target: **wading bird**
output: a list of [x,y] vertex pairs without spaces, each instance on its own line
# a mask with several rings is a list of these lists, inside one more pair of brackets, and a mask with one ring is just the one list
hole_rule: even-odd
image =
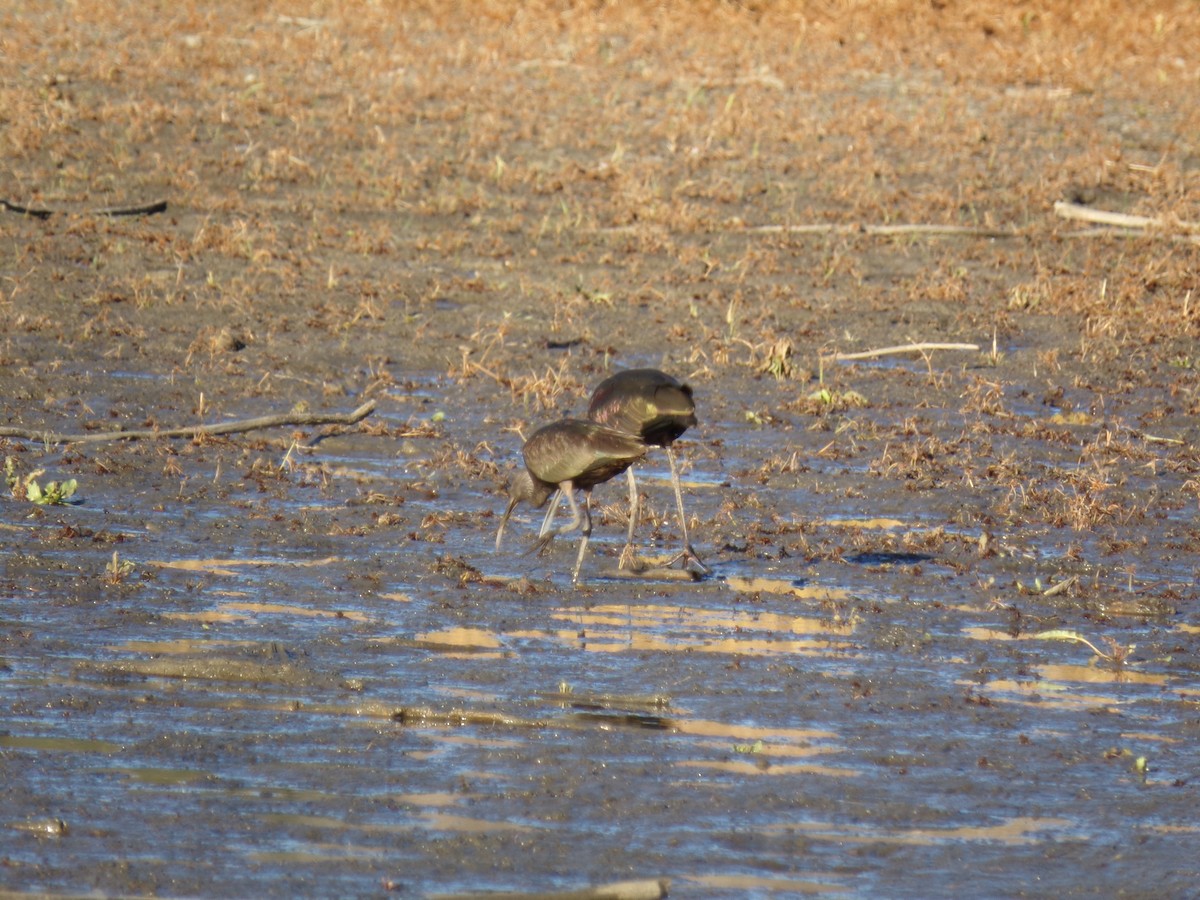
[[[668,458],[684,548],[671,562],[694,563],[703,573],[709,571],[692,546],[688,534],[680,482],[671,445],[690,427],[697,424],[692,388],[671,376],[651,367],[617,372],[601,382],[592,393],[587,416],[590,421],[639,437],[646,445],[664,447]],[[631,506],[626,545],[620,563],[625,566],[633,555],[633,536],[640,510],[640,502],[633,471],[627,468]],[[549,530],[554,510],[552,505],[542,526],[543,535]]]
[[[582,537],[572,577],[576,584],[592,529],[590,502],[591,488],[618,475],[647,453],[649,445],[636,435],[582,419],[564,419],[539,429],[525,443],[522,451],[526,468],[514,477],[508,487],[509,501],[497,533],[496,548],[500,548],[505,525],[514,509],[521,501],[539,509],[556,490],[565,495],[572,511],[572,522],[553,531],[549,531],[549,522],[544,522],[537,542],[532,549],[540,551],[557,535],[564,535],[582,526]],[[574,497],[575,490],[581,490],[584,496],[581,510]]]

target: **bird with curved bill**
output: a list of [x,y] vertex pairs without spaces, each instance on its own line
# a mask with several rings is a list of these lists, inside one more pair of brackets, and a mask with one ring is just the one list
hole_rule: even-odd
[[[703,574],[710,572],[690,542],[680,483],[672,445],[687,429],[697,424],[692,387],[659,370],[648,367],[617,372],[603,380],[594,390],[589,403],[588,420],[640,438],[647,445],[661,447],[666,451],[676,503],[683,545],[680,553],[668,561],[667,566],[681,561],[685,568],[691,563]],[[626,545],[621,556],[621,568],[633,565],[633,535],[640,513],[640,498],[632,468],[627,468],[630,500],[630,509]],[[542,534],[548,533],[557,505],[556,501],[547,512],[542,528]]]
[[[648,446],[640,437],[593,422],[579,419],[564,419],[542,427],[525,442],[522,450],[525,468],[512,479],[508,487],[509,500],[497,532],[496,549],[500,548],[505,527],[514,509],[521,501],[539,509],[556,490],[566,496],[572,515],[571,522],[553,531],[545,522],[531,551],[542,551],[556,537],[580,529],[582,537],[572,576],[573,582],[578,583],[580,571],[592,530],[590,503],[592,488],[618,475],[647,453]],[[583,492],[582,508],[575,500],[575,491]]]

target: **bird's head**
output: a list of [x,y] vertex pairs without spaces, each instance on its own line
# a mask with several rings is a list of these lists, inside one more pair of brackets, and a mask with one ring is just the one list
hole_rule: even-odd
[[500,549],[503,532],[510,515],[520,502],[527,502],[535,508],[540,508],[546,501],[556,488],[552,485],[535,478],[527,469],[523,469],[512,478],[508,485],[509,500],[499,527],[496,540],[496,550]]

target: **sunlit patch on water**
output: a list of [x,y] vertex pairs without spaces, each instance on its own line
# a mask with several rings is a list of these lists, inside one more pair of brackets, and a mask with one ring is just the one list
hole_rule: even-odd
[[684,717],[670,719],[674,732],[710,739],[696,741],[692,746],[713,751],[713,758],[681,760],[674,764],[676,768],[697,773],[712,772],[740,775],[818,775],[831,777],[852,778],[861,774],[858,770],[813,762],[778,762],[779,759],[804,759],[844,752],[844,748],[836,742],[838,735],[832,732],[817,729],[770,727]]
[[585,649],[595,652],[658,651],[688,651],[765,656],[784,654],[821,655],[833,652],[846,653],[857,649],[857,643],[840,639],[853,634],[855,626],[815,617],[745,610],[711,609],[674,605],[630,604],[601,604],[586,610],[559,607],[550,618],[573,624],[572,630],[557,632],[558,638],[573,646],[580,646],[580,628],[586,631]]
[[1166,674],[1141,672],[1125,666],[1121,667],[1067,663],[1041,664],[1031,668],[1047,681],[1093,684],[1139,684],[1166,685],[1171,680]]
[[[418,812],[410,821],[394,822],[359,822],[335,817],[306,814],[264,814],[258,818],[266,826],[310,833],[323,831],[367,837],[382,835],[403,835],[415,832],[442,831],[462,834],[527,833],[537,831],[533,826],[509,821],[500,821],[457,815],[435,809]],[[367,846],[320,840],[305,841],[293,839],[291,848],[285,850],[249,853],[246,858],[259,862],[302,864],[341,858],[354,859],[389,855],[391,848]]]
[[293,604],[235,601],[219,604],[215,609],[198,612],[184,612],[170,611],[163,614],[164,618],[181,621],[216,622],[235,624],[253,621],[256,616],[293,616],[305,618],[322,618],[339,619],[357,622],[367,622],[371,619],[361,611],[306,607]]
[[[1032,666],[1030,670],[1040,675],[1038,682],[1031,682],[1041,690],[1055,692],[1065,690],[1064,684],[1129,684],[1166,686],[1173,680],[1165,673],[1141,671],[1129,664],[1114,665],[1093,657],[1090,663],[1046,663]],[[1047,642],[1047,634],[1026,633],[1015,636],[1005,631],[983,626],[971,626],[962,628],[962,633],[973,640],[1003,642]],[[993,687],[997,682],[988,682]]]
[[836,517],[816,520],[818,524],[829,526],[847,528],[856,528],[866,530],[880,530],[903,529],[915,530],[924,527],[909,521],[885,517],[864,517],[860,518],[848,517]]
[[493,692],[484,691],[470,688],[447,685],[438,692],[443,696],[455,699],[455,700],[494,705],[498,703],[500,698]]
[[18,749],[53,752],[80,753],[99,753],[106,754],[117,753],[124,749],[122,745],[113,742],[98,740],[6,734],[0,734],[0,748]]
[[131,783],[155,787],[166,787],[183,786],[207,782],[215,778],[213,773],[199,770],[145,766],[147,767],[109,768],[98,770],[119,776]]
[[680,718],[675,720],[675,729],[680,732],[699,736],[720,738],[732,742],[762,742],[770,745],[772,753],[779,753],[790,747],[803,752],[788,755],[808,755],[812,752],[828,752],[828,748],[817,750],[812,749],[813,742],[834,740],[838,737],[837,733],[815,729],[762,726],[691,718]]
[[253,617],[245,613],[216,610],[198,612],[188,612],[170,611],[162,614],[164,619],[178,621],[189,621],[207,624],[238,624],[252,621]]
[[[1132,698],[1126,698],[1096,693],[1081,693],[1072,684],[1060,681],[1042,680],[1018,681],[1010,679],[995,679],[987,682],[986,689],[989,699],[1014,703],[1035,708],[1068,710],[1115,709],[1130,702]],[[979,690],[979,684],[969,681],[958,681],[959,685],[970,690]]]
[[1086,840],[1086,837],[1077,833],[1077,824],[1070,819],[1046,817],[1014,817],[991,826],[963,826],[940,828],[922,827],[903,829],[863,826],[848,827],[830,823],[792,822],[767,825],[759,829],[767,833],[802,833],[809,838],[857,844],[920,845],[925,846],[949,843],[971,843],[982,842],[1015,846],[1035,844],[1049,840]]
[[421,814],[422,827],[433,830],[475,834],[482,834],[503,832],[518,833],[529,833],[536,830],[531,826],[509,821],[494,821],[450,814],[438,811],[428,811]]
[[1140,741],[1148,741],[1157,742],[1165,744],[1177,744],[1182,742],[1178,739],[1163,735],[1143,732],[1122,732],[1120,736],[1123,740]]
[[445,657],[450,658],[469,656],[473,658],[500,658],[502,646],[499,636],[483,629],[467,627],[456,627],[441,631],[416,634],[415,640],[424,644],[432,645],[432,649],[445,648]]
[[317,567],[331,564],[338,561],[338,557],[329,557],[317,560],[269,558],[241,558],[235,559],[223,558],[161,560],[148,560],[145,564],[161,568],[229,576],[236,575],[238,567],[270,567],[274,566]]
[[118,645],[111,645],[105,649],[117,652],[132,652],[153,655],[195,655],[218,649],[227,649],[237,647],[249,647],[258,646],[260,642],[249,640],[178,639],[167,641],[143,640],[130,640]]
[[746,593],[767,593],[793,596],[802,599],[824,602],[837,602],[852,599],[849,590],[813,585],[798,584],[793,580],[767,577],[752,577],[730,576],[725,579],[727,586],[736,591]]
[[750,760],[686,760],[675,763],[676,767],[688,770],[712,770],[724,773],[746,776],[761,775],[815,775],[831,777],[850,778],[858,777],[861,773],[854,769],[813,764],[780,764],[772,763],[765,758]]
[[307,814],[267,813],[259,816],[259,820],[267,824],[308,829],[330,829],[342,831],[357,831],[368,833],[396,834],[411,831],[411,826],[403,824],[360,822],[353,822],[334,817]]
[[682,876],[679,881],[716,890],[721,890],[745,895],[763,893],[800,894],[820,894],[849,892],[851,888],[836,884],[838,876],[832,873],[819,873],[809,873],[812,878],[827,879],[829,881],[801,880],[790,878],[775,878],[763,876],[714,874],[710,875]]
[[454,806],[458,804],[462,798],[449,793],[413,793],[396,795],[393,799],[398,803],[420,807],[433,807]]
[[344,843],[309,843],[296,850],[272,851],[262,851],[247,853],[244,858],[248,861],[259,864],[273,864],[288,867],[322,864],[340,860],[352,861],[385,858],[391,853],[388,849],[382,848],[348,845]]

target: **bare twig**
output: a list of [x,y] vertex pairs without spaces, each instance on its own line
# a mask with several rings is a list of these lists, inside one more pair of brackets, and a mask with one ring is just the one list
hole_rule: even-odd
[[888,355],[893,355],[911,352],[922,352],[936,350],[953,350],[980,351],[979,345],[967,343],[950,343],[925,342],[893,346],[853,353],[836,353],[826,358],[837,361],[842,361],[873,358]]
[[1067,579],[1054,585],[1043,591],[1043,596],[1048,597],[1056,595],[1066,590],[1079,580],[1077,575],[1072,575]]
[[543,892],[499,892],[489,891],[482,893],[438,894],[432,896],[438,900],[660,900],[668,895],[670,880],[666,878],[658,878],[619,882],[574,890]]
[[1170,222],[1157,218],[1113,212],[1066,201],[1057,201],[1054,205],[1054,211],[1060,217],[1072,220],[1131,229],[1164,228],[1173,228],[1188,232],[1200,232],[1200,223],[1195,223],[1182,221]]
[[[167,200],[161,200],[149,204],[127,207],[107,207],[89,211],[84,210],[82,214],[87,215],[113,217],[147,215],[151,215],[165,212],[167,208]],[[28,207],[16,204],[4,199],[0,199],[0,204],[5,210],[39,219],[47,219],[56,213],[52,210]]]
[[0,199],[0,204],[5,210],[34,218],[43,219],[49,218],[53,213],[49,210],[28,208],[20,205],[14,204],[4,199]]
[[286,413],[205,425],[197,425],[160,429],[150,429],[72,434],[34,430],[17,427],[0,427],[0,437],[9,437],[51,444],[80,443],[93,443],[106,441],[225,435],[282,426],[295,425],[303,426],[329,424],[353,425],[369,415],[375,408],[375,400],[370,400],[349,414]]
[[[803,223],[799,224],[772,224],[726,229],[731,232],[749,234],[896,236],[953,236],[992,239],[1007,239],[1023,237],[1034,233],[1031,229],[1014,226],[979,226],[927,223],[872,224],[864,223]],[[1162,230],[1155,236],[1174,241],[1200,243],[1200,223],[1164,220],[1105,211],[1059,200],[1054,207],[1056,214],[1064,218],[1092,223],[1098,226],[1058,234],[1061,238],[1144,237],[1147,229],[1156,227]],[[593,233],[610,234],[626,234],[645,230],[646,225],[638,224],[589,229]]]
[[745,230],[750,233],[775,234],[862,234],[880,236],[919,235],[952,235],[1005,238],[1020,236],[1022,232],[1017,228],[952,225],[948,224],[912,223],[888,225],[852,223],[818,223],[795,225],[767,225],[751,227]]
[[[1021,229],[1012,227],[994,227],[923,223],[894,224],[834,223],[810,223],[789,225],[773,224],[732,229],[740,233],[753,234],[815,234],[819,235],[834,234],[885,236],[921,235],[938,236],[963,236],[993,238],[1011,238],[1020,236],[1026,232]],[[628,225],[595,229],[598,233],[613,234],[629,233],[644,229],[644,225]]]

